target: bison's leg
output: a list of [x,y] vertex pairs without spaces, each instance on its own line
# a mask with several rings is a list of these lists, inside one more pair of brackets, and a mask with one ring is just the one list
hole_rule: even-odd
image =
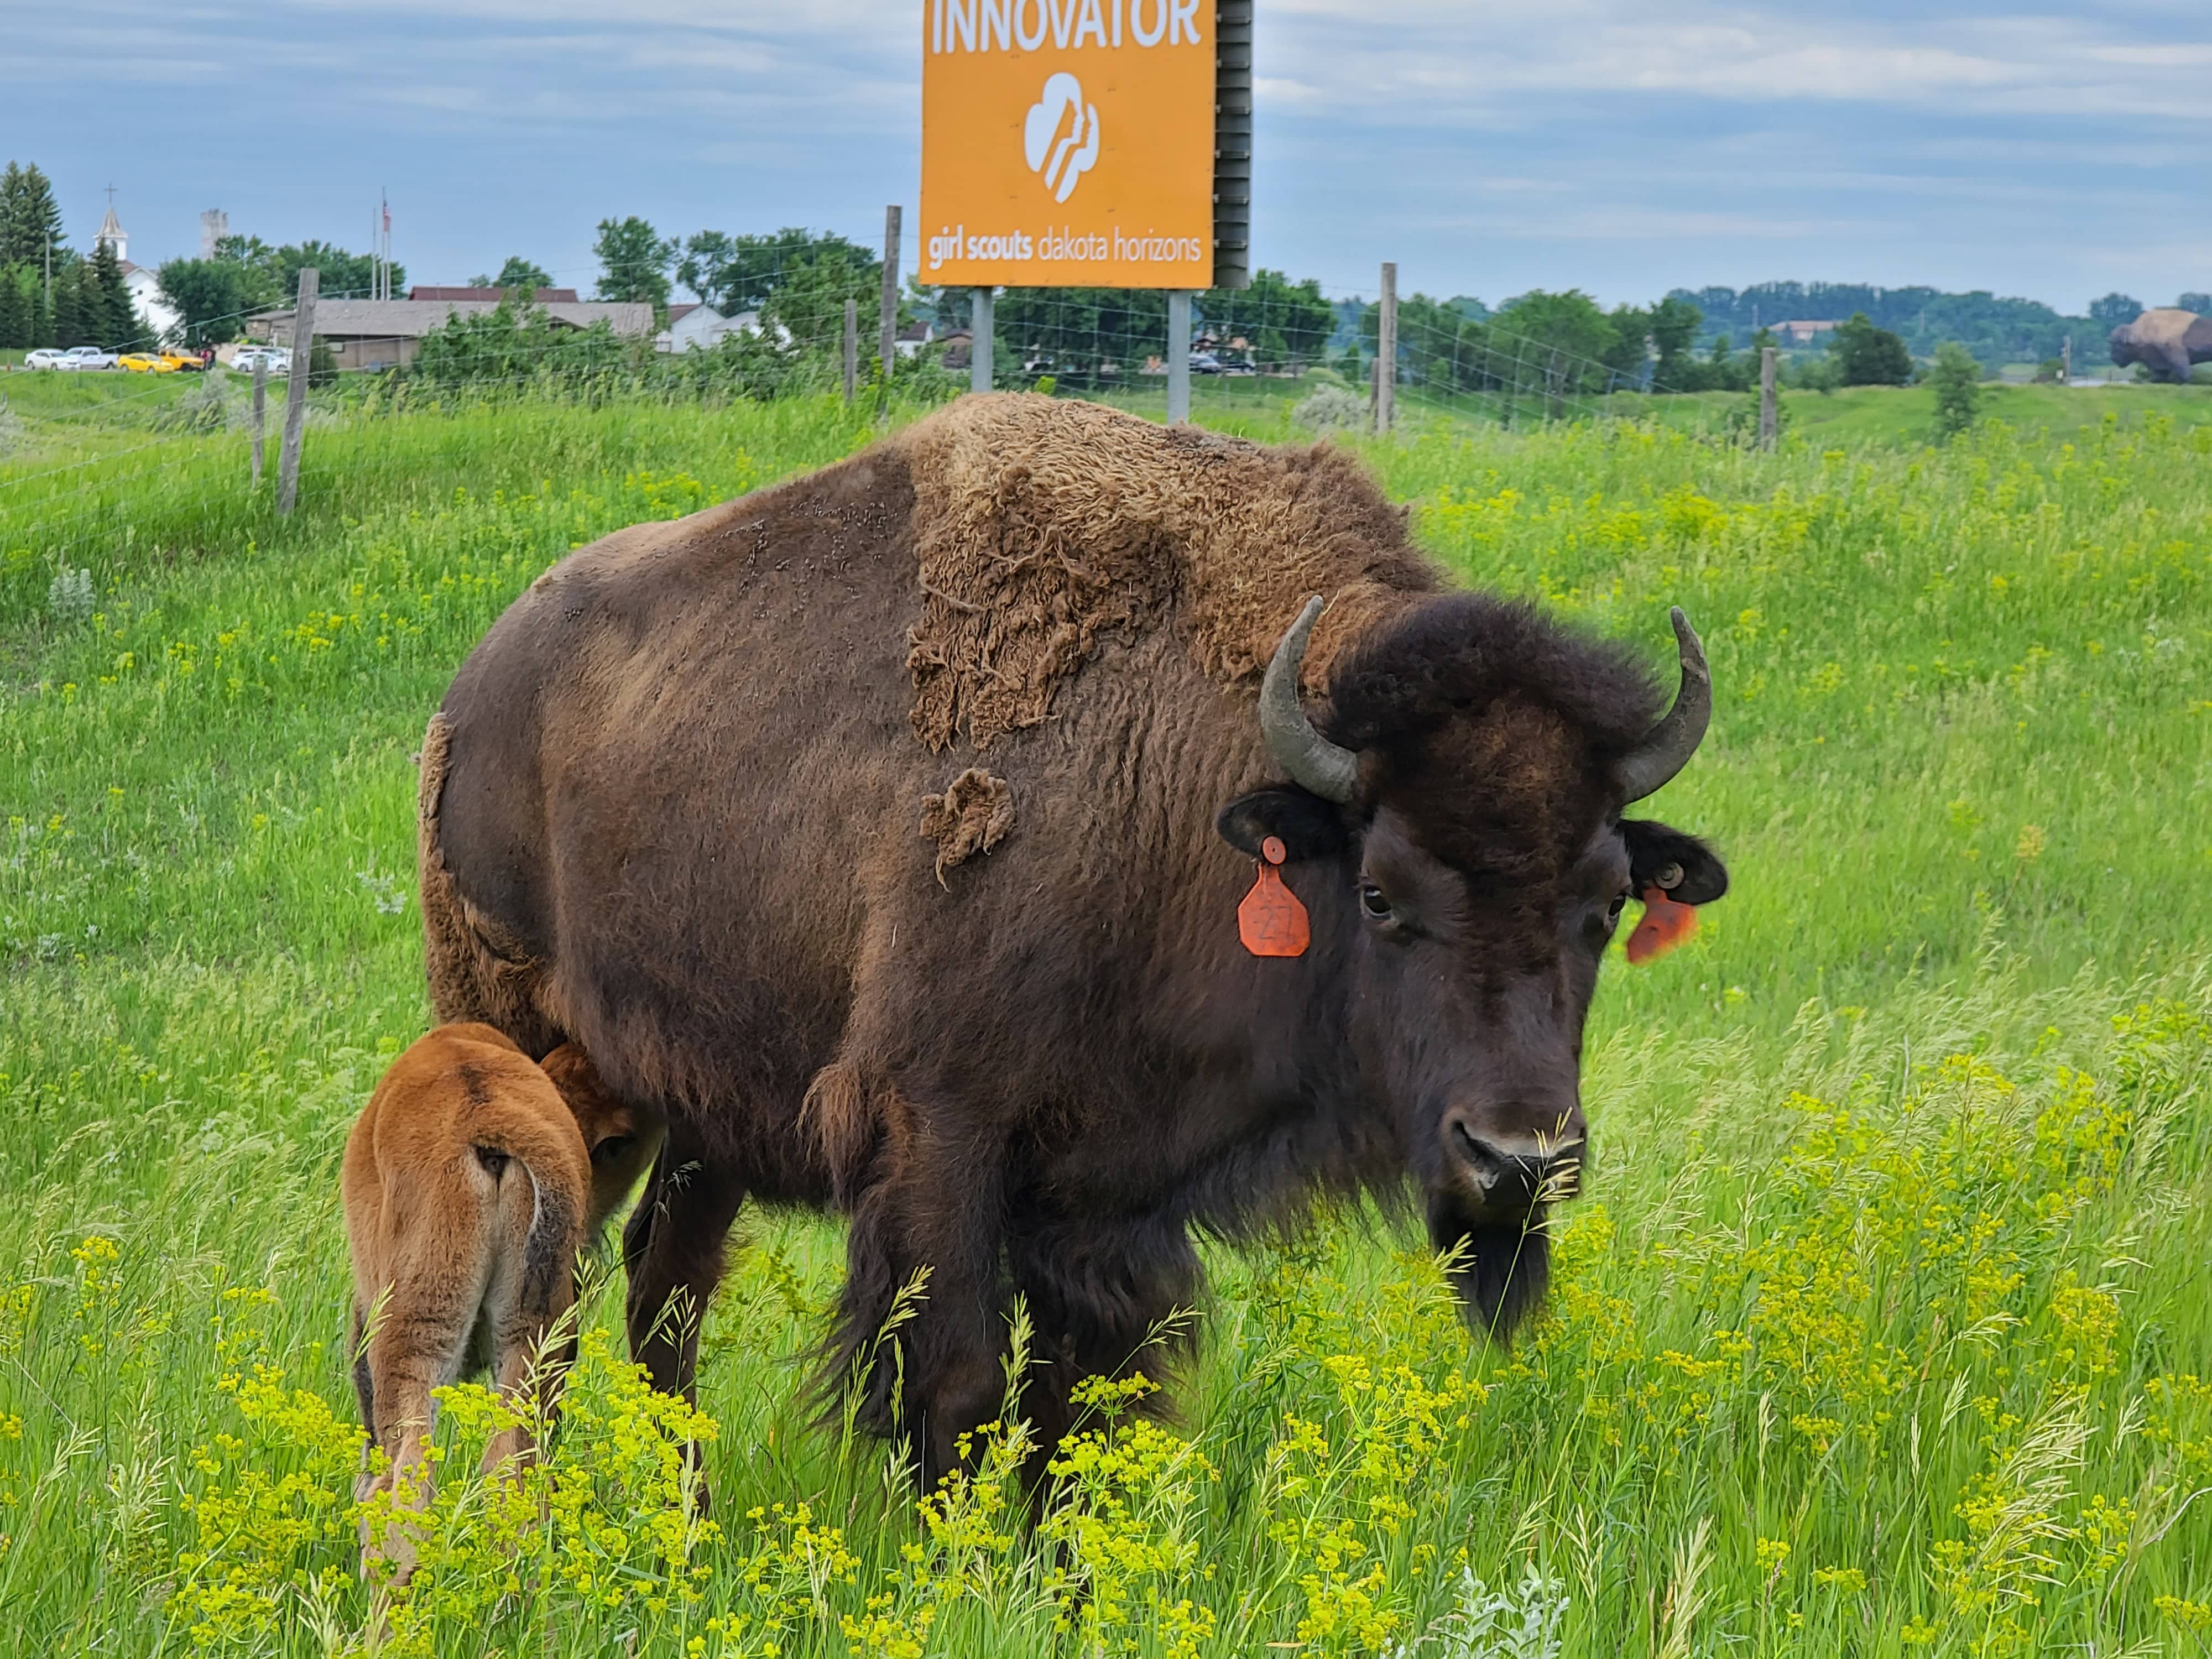
[[1004,1392],[1005,1299],[1000,1263],[1003,1245],[997,1158],[977,1149],[933,1144],[926,1133],[917,1136],[888,1173],[859,1195],[848,1240],[848,1270],[832,1356],[832,1384],[858,1387],[861,1423],[878,1432],[897,1435],[914,1446],[926,1490],[963,1463],[960,1440],[995,1414]]
[[696,1398],[696,1366],[702,1315],[724,1273],[726,1237],[744,1197],[744,1187],[702,1160],[676,1133],[670,1132],[623,1234],[624,1263],[629,1279],[627,1320],[631,1357],[646,1368],[654,1389]]
[[1158,1382],[1187,1346],[1192,1326],[1182,1316],[1194,1306],[1202,1279],[1197,1258],[1181,1227],[1162,1221],[1102,1234],[1095,1224],[1058,1222],[1015,1229],[1009,1252],[1014,1282],[1034,1320],[1038,1364],[1031,1371],[1023,1405],[1039,1441],[1025,1473],[1033,1492],[1041,1494],[1047,1465],[1078,1419],[1071,1392],[1086,1376],[1124,1378],[1142,1375]]

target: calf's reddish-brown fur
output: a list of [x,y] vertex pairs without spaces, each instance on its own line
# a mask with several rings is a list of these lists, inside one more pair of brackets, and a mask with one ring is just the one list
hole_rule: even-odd
[[[347,1141],[341,1182],[355,1279],[351,1332],[353,1371],[364,1425],[388,1460],[382,1474],[362,1475],[361,1498],[404,1481],[414,1504],[426,1500],[429,1477],[423,1452],[434,1411],[432,1390],[484,1367],[504,1394],[533,1385],[533,1364],[575,1294],[575,1255],[629,1189],[658,1141],[602,1089],[582,1049],[567,1044],[536,1065],[497,1030],[465,1023],[436,1028],[402,1054],[380,1082]],[[526,1428],[496,1435],[485,1452],[485,1470],[532,1449]],[[392,1535],[382,1552],[402,1579],[413,1568],[411,1545]],[[542,1398],[555,1383],[557,1365],[534,1376]]]

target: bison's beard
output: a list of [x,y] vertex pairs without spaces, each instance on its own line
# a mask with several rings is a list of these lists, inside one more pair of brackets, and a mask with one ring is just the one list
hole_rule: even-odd
[[1501,1215],[1474,1207],[1457,1194],[1432,1194],[1428,1207],[1430,1235],[1435,1249],[1448,1259],[1448,1271],[1469,1326],[1498,1341],[1507,1340],[1523,1317],[1540,1304],[1549,1280],[1549,1249],[1545,1207],[1540,1205],[1521,1215]]

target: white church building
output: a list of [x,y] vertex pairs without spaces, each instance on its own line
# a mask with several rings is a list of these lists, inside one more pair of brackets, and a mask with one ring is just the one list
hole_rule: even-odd
[[112,248],[137,314],[148,323],[154,337],[132,343],[135,349],[146,349],[172,337],[182,321],[177,312],[161,299],[155,270],[132,264],[127,257],[128,235],[118,221],[112,200],[95,238],[95,246],[104,244]]

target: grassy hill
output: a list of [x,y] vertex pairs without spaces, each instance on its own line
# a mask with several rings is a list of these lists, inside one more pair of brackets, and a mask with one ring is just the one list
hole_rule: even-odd
[[[1736,882],[1686,947],[1644,969],[1606,968],[1584,1075],[1595,1152],[1588,1196],[1562,1212],[1550,1310],[1510,1352],[1471,1343],[1416,1242],[1386,1218],[1346,1216],[1285,1249],[1213,1255],[1203,1353],[1167,1426],[1100,1405],[1064,1456],[1064,1501],[1029,1535],[1011,1481],[1019,1428],[988,1434],[976,1474],[918,1510],[884,1450],[812,1425],[799,1389],[840,1265],[833,1222],[754,1217],[702,1346],[714,1518],[685,1520],[672,1424],[595,1334],[620,1328],[620,1285],[594,1293],[562,1437],[522,1492],[470,1479],[491,1406],[465,1391],[448,1406],[433,1572],[395,1613],[386,1652],[706,1655],[1447,1653],[1882,1655],[2190,1651],[2211,1624],[2212,1330],[2202,1286],[2212,1261],[2212,434],[2156,390],[2046,394],[2077,428],[2022,417],[1934,452],[1898,440],[1926,416],[1917,392],[1794,399],[1797,441],[1773,457],[1702,439],[1682,399],[1645,422],[1510,433],[1431,417],[1362,451],[1451,568],[1663,655],[1667,605],[1684,605],[1708,641],[1719,702],[1706,750],[1652,810],[1717,841]],[[362,1651],[336,1167],[345,1130],[386,1061],[424,1027],[410,754],[454,667],[511,598],[569,549],[631,521],[676,516],[851,453],[872,428],[836,403],[577,408],[522,401],[318,427],[291,520],[246,493],[240,434],[145,431],[72,459],[0,463],[0,1607],[24,1652]],[[1282,395],[1202,386],[1200,416],[1230,430],[1291,435]],[[81,608],[57,571],[89,572]]]

